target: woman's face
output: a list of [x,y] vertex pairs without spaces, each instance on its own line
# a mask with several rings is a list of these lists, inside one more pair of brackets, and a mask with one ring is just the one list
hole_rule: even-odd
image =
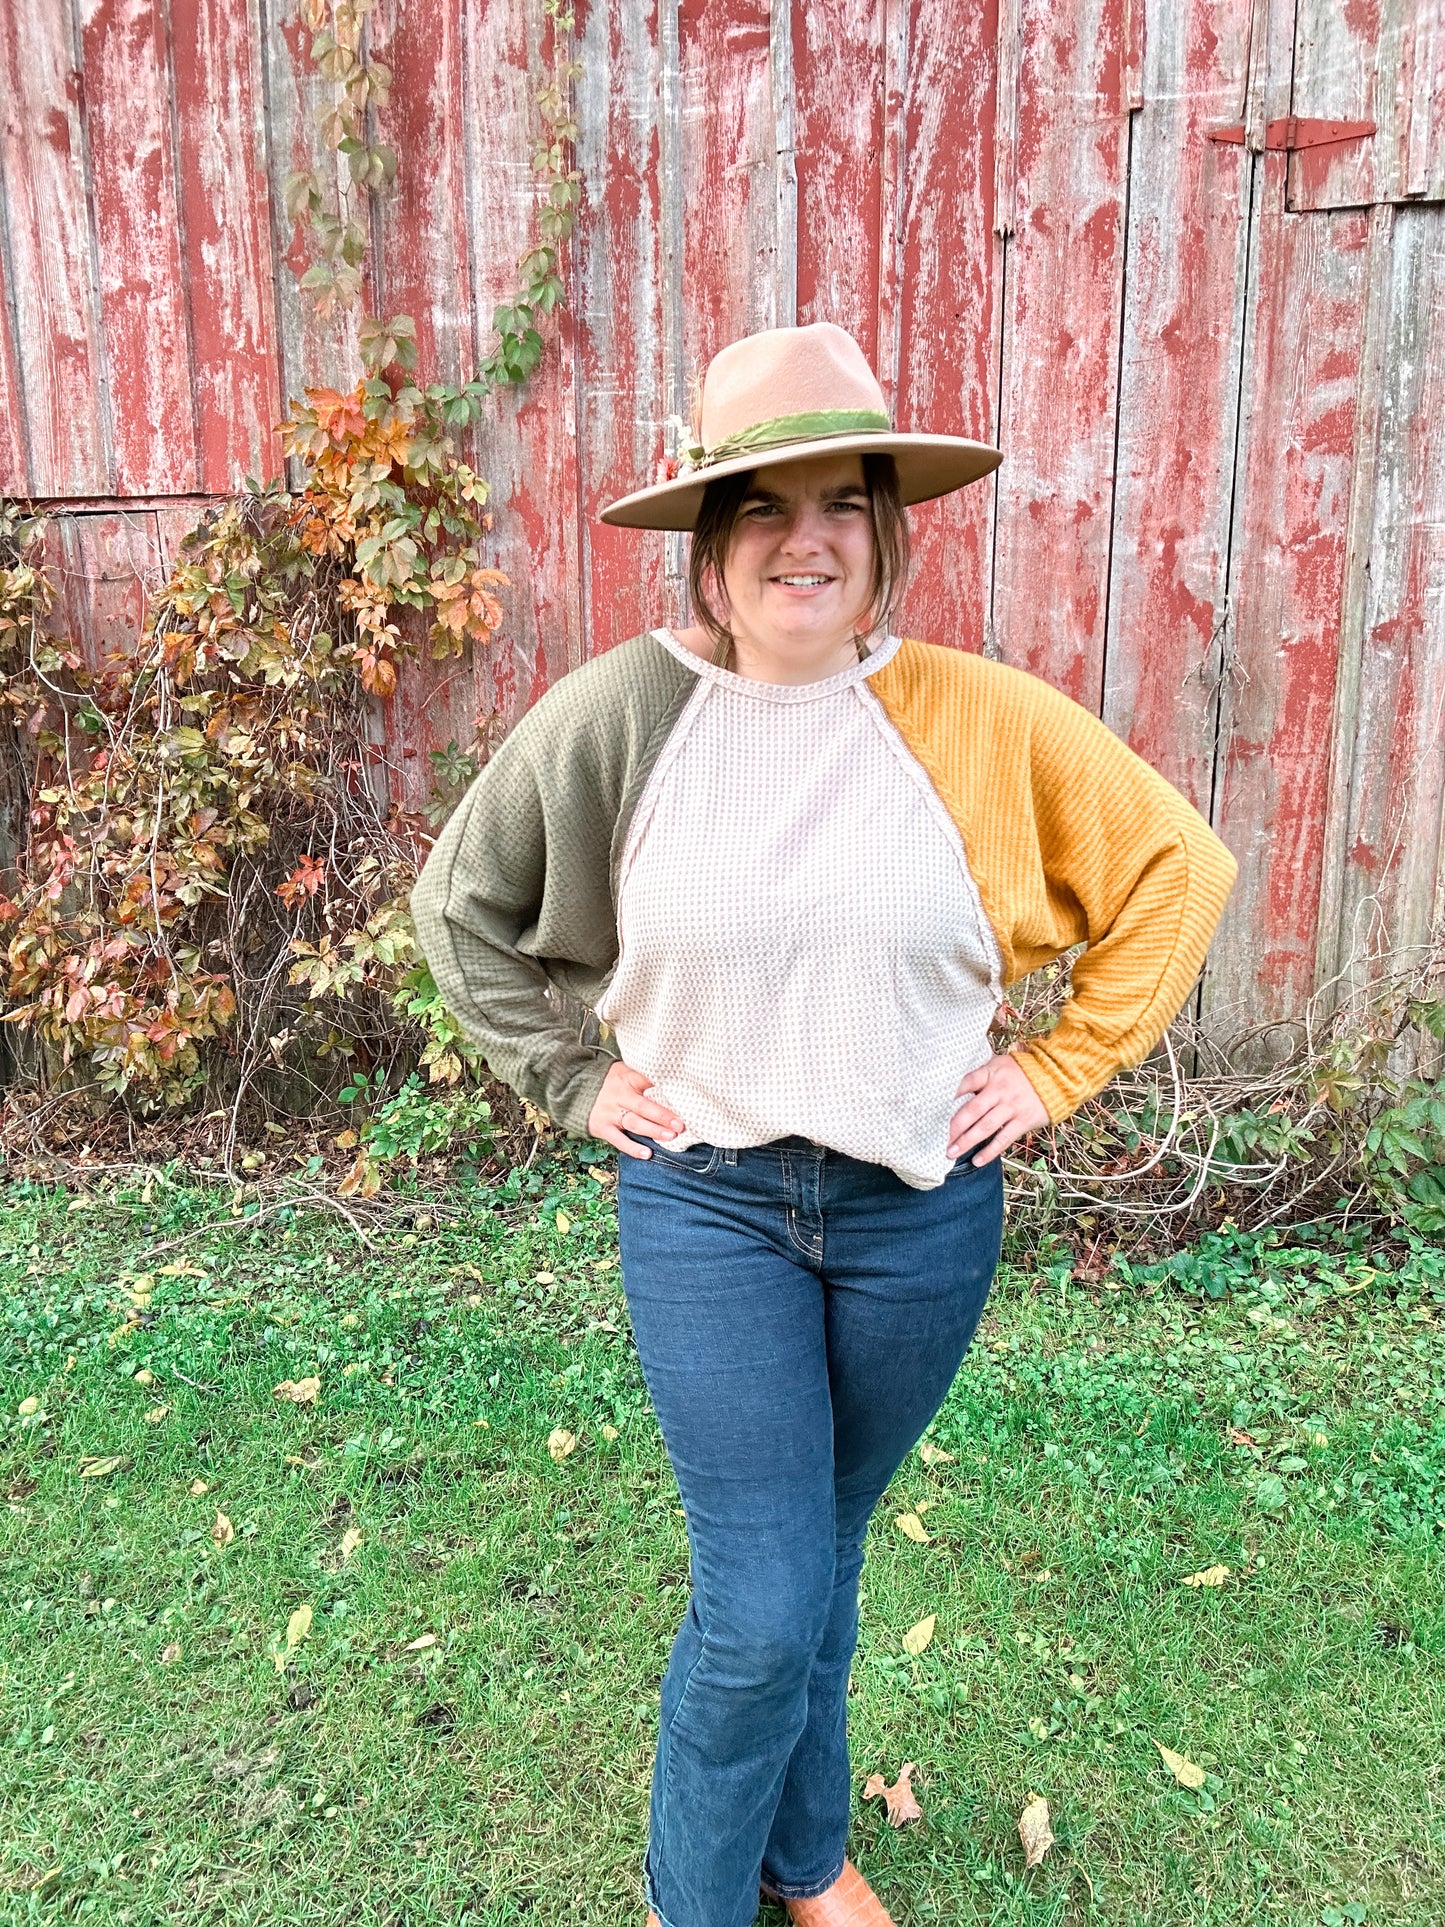
[[842,642],[867,621],[874,560],[874,531],[861,454],[851,452],[759,467],[740,509],[723,575],[732,630],[766,644]]

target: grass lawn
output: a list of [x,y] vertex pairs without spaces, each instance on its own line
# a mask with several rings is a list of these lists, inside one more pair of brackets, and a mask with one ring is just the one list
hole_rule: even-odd
[[[369,1251],[334,1214],[226,1219],[227,1196],[167,1182],[101,1199],[11,1186],[0,1219],[0,1817],[0,1920],[205,1923],[641,1927],[638,1878],[658,1680],[688,1581],[683,1519],[625,1328],[610,1185],[570,1162],[495,1191],[402,1200]],[[930,1435],[937,1452],[905,1466],[872,1529],[852,1712],[858,1794],[852,1850],[904,1927],[935,1923],[1437,1923],[1445,1919],[1445,1375],[1438,1362],[1445,1250],[1301,1235],[1216,1239],[1174,1274],[1081,1285],[1063,1267],[1003,1272],[983,1331]],[[895,1832],[861,1786],[914,1760],[923,1821]],[[1058,1844],[1027,1873],[1015,1823],[1032,1792],[1049,1800]],[[1199,1790],[1176,1784],[1160,1743],[1204,1770]],[[274,1386],[320,1378],[314,1403],[277,1399]],[[915,1658],[902,1636],[931,1614],[936,1630]],[[1180,1582],[1216,1564],[1230,1569],[1217,1587]],[[923,1545],[896,1525],[908,1510],[923,1520]]]

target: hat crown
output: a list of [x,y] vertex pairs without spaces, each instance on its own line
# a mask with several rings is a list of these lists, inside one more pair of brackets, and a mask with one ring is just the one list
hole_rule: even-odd
[[708,365],[703,385],[698,436],[703,449],[712,449],[767,421],[821,411],[869,411],[888,416],[882,388],[857,343],[845,330],[832,323],[822,322],[803,326],[769,329],[747,336],[719,350]]

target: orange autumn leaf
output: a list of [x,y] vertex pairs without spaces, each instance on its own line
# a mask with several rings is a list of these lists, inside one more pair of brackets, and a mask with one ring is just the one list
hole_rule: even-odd
[[382,697],[390,697],[396,688],[397,672],[394,661],[383,653],[362,648],[358,653],[359,676],[364,688],[370,693]]
[[360,391],[345,396],[332,389],[308,389],[305,394],[320,428],[339,445],[349,437],[359,437],[365,433],[367,422],[361,406]]

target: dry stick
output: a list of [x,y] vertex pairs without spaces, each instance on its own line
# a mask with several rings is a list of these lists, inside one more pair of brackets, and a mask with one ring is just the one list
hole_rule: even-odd
[[338,1200],[323,1192],[306,1191],[277,1200],[238,1220],[231,1216],[206,1222],[177,1237],[148,1247],[139,1254],[135,1262],[140,1265],[166,1251],[176,1249],[201,1235],[232,1229],[238,1224],[246,1228],[281,1210],[307,1203],[318,1204],[336,1212],[348,1222],[361,1243],[370,1251],[377,1250],[376,1244],[351,1212]]
[[193,1379],[175,1367],[164,1367],[167,1376],[176,1378],[205,1394],[213,1394],[220,1388],[213,1386],[205,1385]]

